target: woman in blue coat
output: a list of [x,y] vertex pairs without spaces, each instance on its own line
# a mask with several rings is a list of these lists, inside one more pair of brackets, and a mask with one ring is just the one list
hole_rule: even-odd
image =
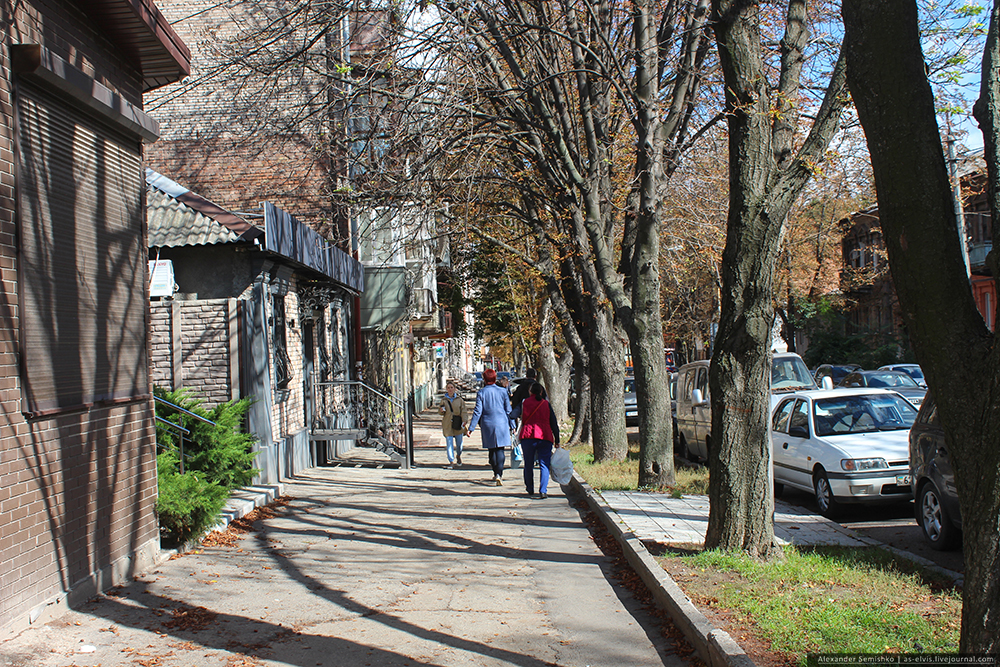
[[511,446],[509,415],[511,411],[511,406],[508,392],[496,384],[497,375],[494,369],[486,369],[483,373],[484,386],[477,394],[475,407],[468,428],[468,434],[472,434],[481,420],[483,448],[488,449],[490,465],[494,473],[493,480],[496,486],[501,486],[505,457],[504,448]]

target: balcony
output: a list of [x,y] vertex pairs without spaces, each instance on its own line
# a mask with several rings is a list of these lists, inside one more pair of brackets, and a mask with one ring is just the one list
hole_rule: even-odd
[[970,245],[968,250],[970,271],[975,272],[981,272],[986,270],[986,258],[992,247],[992,242],[984,242]]

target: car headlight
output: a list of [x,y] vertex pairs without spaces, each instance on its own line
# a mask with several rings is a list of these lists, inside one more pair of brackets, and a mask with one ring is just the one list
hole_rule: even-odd
[[878,469],[885,469],[889,467],[885,459],[881,458],[868,458],[866,459],[845,459],[841,460],[841,466],[846,471],[860,471]]

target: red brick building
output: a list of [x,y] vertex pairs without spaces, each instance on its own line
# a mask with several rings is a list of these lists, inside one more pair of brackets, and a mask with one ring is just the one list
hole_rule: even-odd
[[[903,322],[890,273],[878,215],[878,207],[872,207],[855,213],[841,221],[843,262],[841,274],[841,288],[851,305],[848,313],[847,334],[871,334],[886,340],[899,338],[903,333]],[[995,325],[997,296],[995,279],[986,263],[986,257],[992,248],[992,226],[984,174],[980,171],[973,171],[962,177],[963,214],[971,287],[976,304],[988,327],[992,330]]]
[[154,426],[148,367],[148,314],[142,169],[143,146],[157,138],[158,124],[142,111],[142,93],[182,78],[189,71],[189,52],[150,0],[67,1],[63,0],[4,1],[4,44],[0,52],[0,383],[0,627],[7,634],[123,580],[150,563],[158,552]]

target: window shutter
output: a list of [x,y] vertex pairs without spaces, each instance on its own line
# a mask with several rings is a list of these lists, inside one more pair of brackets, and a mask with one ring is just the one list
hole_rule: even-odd
[[146,253],[144,247],[140,140],[120,133],[53,96],[22,82],[18,89],[18,173],[19,283],[21,335],[22,411],[34,416],[87,407],[96,403],[125,401],[149,396],[146,338],[147,299],[145,292]]

